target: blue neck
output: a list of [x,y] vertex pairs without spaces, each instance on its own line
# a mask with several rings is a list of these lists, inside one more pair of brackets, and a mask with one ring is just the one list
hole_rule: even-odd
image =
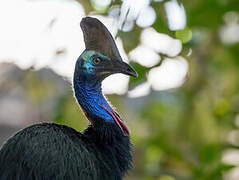
[[96,77],[93,77],[81,75],[77,72],[75,72],[73,81],[74,85],[75,96],[78,102],[82,108],[87,114],[89,119],[93,120],[98,117],[103,119],[108,122],[114,122],[114,121],[113,117],[101,106],[105,106],[110,112],[112,112],[110,107],[107,101],[103,95],[102,92],[101,87],[101,83],[103,79],[100,79]]

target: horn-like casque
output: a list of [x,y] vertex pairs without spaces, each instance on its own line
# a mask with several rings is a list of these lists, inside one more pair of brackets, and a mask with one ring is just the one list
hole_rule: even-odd
[[120,55],[116,45],[114,39],[108,30],[105,26],[105,25],[101,23],[98,19],[90,17],[86,17],[84,18],[83,18],[80,24],[81,28],[83,32],[86,50],[93,50],[99,52],[113,60],[117,60],[122,61],[122,59]]

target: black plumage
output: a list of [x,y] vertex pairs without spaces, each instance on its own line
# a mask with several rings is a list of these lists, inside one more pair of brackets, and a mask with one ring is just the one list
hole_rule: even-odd
[[3,180],[59,180],[73,180],[77,179],[88,180],[96,180],[100,179],[105,180],[120,180],[121,178],[131,166],[130,142],[128,136],[124,136],[120,130],[115,124],[109,123],[104,123],[100,122],[99,125],[94,124],[94,128],[90,125],[82,134],[71,128],[63,125],[47,123],[33,125],[19,132],[5,144],[0,152],[0,160],[1,164],[0,169],[0,179]]

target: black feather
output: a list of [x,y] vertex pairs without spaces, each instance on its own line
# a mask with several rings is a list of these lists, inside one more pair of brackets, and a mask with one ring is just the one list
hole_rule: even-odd
[[123,176],[131,166],[130,142],[128,136],[124,136],[119,128],[115,124],[105,122],[100,119],[93,127],[89,126],[82,134],[71,128],[66,126],[55,124],[46,123],[34,125],[24,129],[8,140],[4,145],[0,151],[0,180],[6,180],[67,180],[121,180]]

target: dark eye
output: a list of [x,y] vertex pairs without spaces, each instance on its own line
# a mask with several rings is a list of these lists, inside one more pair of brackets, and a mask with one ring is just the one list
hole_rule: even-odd
[[95,64],[98,64],[102,61],[99,57],[95,57],[93,60],[94,65]]

